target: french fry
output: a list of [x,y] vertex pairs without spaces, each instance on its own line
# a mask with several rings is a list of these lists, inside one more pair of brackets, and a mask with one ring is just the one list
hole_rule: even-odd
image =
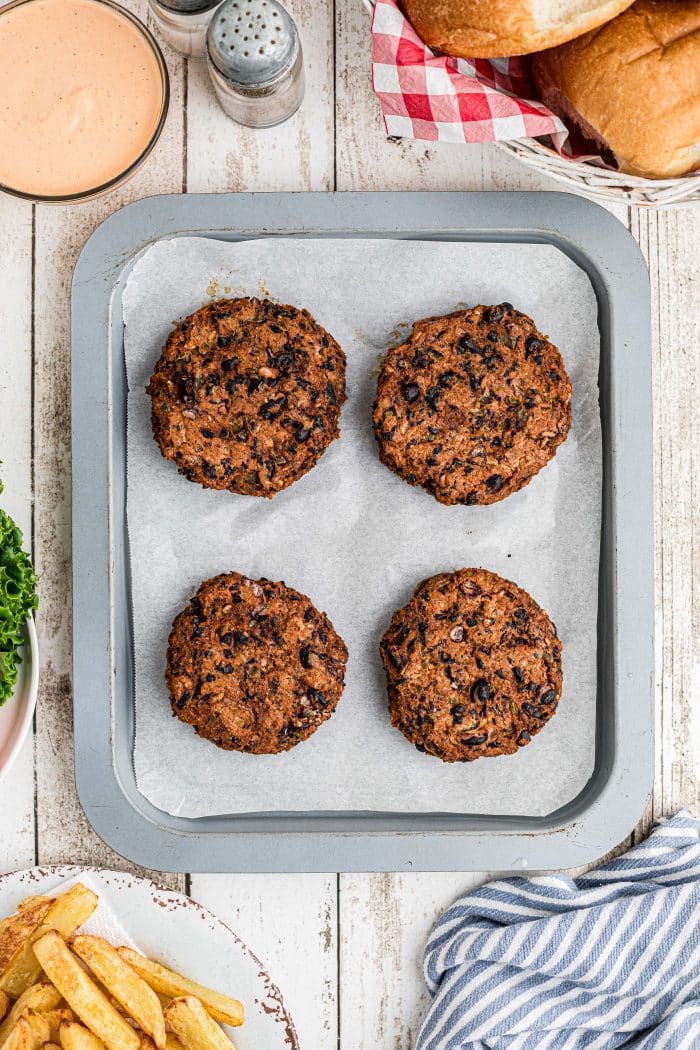
[[97,895],[81,883],[77,883],[67,891],[55,899],[46,914],[43,921],[44,925],[48,925],[66,939],[72,936],[87,920],[94,911],[99,902]]
[[5,1015],[9,1007],[10,1001],[9,997],[5,993],[0,991],[0,1022]]
[[26,1010],[31,1009],[41,1013],[56,1008],[61,1000],[61,995],[50,982],[45,981],[36,984],[27,989],[13,1005],[11,1009],[0,1026],[0,1047],[8,1036],[10,1031]]
[[102,1041],[88,1029],[74,1021],[62,1023],[59,1030],[59,1036],[62,1050],[106,1050]]
[[48,1010],[42,1012],[42,1016],[47,1020],[50,1030],[50,1040],[55,1043],[59,1042],[59,1030],[60,1024],[64,1021],[69,1021],[73,1020],[73,1012],[67,1007]]
[[[43,899],[38,899],[32,904],[28,903],[22,910],[0,922],[0,975],[3,974],[17,952],[22,946],[28,937],[44,918],[50,907],[50,902]],[[0,989],[4,990],[0,984]]]
[[39,1050],[50,1037],[50,1030],[48,1024],[43,1017],[28,1007],[17,1020],[16,1024],[12,1027],[2,1045],[3,1048],[20,1047],[24,1050]]
[[43,895],[32,895],[24,898],[17,904],[17,911],[19,912],[44,904],[51,905],[53,898]]
[[60,1045],[54,1042],[48,1042],[43,1045],[42,1050],[61,1050]]
[[26,897],[20,900],[14,913],[0,920],[0,934],[17,922],[17,920],[38,922],[45,913],[52,902],[53,898],[42,896],[37,896],[33,897]]
[[51,931],[34,943],[34,952],[42,968],[74,1012],[93,1033],[98,1036],[109,1050],[140,1050],[139,1036],[109,1002],[105,995],[83,969],[57,932]]
[[182,996],[174,999],[165,1010],[166,1021],[186,1050],[232,1050],[233,1043],[207,1012],[200,1000],[193,996]]
[[13,956],[4,973],[0,978],[0,989],[4,990],[11,998],[19,998],[30,987],[40,980],[42,975],[32,947],[35,940],[47,933],[52,928],[42,923],[32,931]]
[[101,983],[145,1033],[151,1037],[158,1050],[165,1050],[165,1023],[161,1006],[158,997],[148,984],[121,957],[115,948],[105,940],[96,936],[78,935],[72,939],[70,946],[96,976]]
[[179,1041],[175,1035],[171,1033],[166,1033],[166,1050],[184,1050],[183,1044]]
[[41,974],[41,969],[33,950],[33,943],[48,929],[56,930],[63,938],[70,938],[89,917],[97,906],[98,898],[93,891],[79,883],[50,903],[41,920],[41,934],[38,928],[27,938],[2,971],[0,978],[0,990],[4,991],[13,998],[18,998],[27,988],[38,980]]
[[244,1020],[244,1009],[240,1002],[190,980],[141,955],[128,947],[120,947],[117,952],[156,992],[170,997],[193,996],[199,999],[209,1014],[216,1020],[232,1026],[240,1026]]
[[20,1017],[10,1032],[7,1038],[0,1046],[0,1050],[31,1050],[31,1045],[32,1035],[28,1020],[24,1017]]
[[28,1022],[30,1030],[30,1050],[40,1050],[44,1043],[50,1040],[51,1033],[49,1025],[45,1018],[31,1008],[27,1008],[21,1017]]
[[19,998],[30,987],[41,979],[41,970],[34,955],[32,946],[35,940],[47,933],[52,928],[41,923],[26,939],[22,946],[16,952],[6,970],[4,976],[0,977],[0,985],[12,998]]

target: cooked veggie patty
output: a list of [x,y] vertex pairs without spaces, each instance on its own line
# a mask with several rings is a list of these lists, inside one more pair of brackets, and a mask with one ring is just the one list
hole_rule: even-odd
[[555,713],[562,689],[561,646],[551,619],[525,591],[496,574],[482,569],[464,569],[434,576],[419,584],[411,601],[395,613],[381,643],[381,653],[386,671],[391,722],[420,750],[450,762],[509,754],[528,744]]
[[206,580],[174,623],[169,640],[166,675],[174,715],[194,726],[197,733],[224,749],[264,754],[286,751],[311,735],[333,712],[343,691],[347,649],[325,613],[319,612],[306,596],[282,584],[263,579],[255,581],[233,572]]
[[339,345],[306,311],[260,299],[241,298],[212,302],[179,323],[167,340],[147,388],[152,400],[152,431],[163,455],[175,462],[183,476],[206,487],[269,498],[311,470],[330,443],[339,436],[339,415],[345,398],[345,356]]
[[387,353],[378,383],[373,420],[382,462],[409,483],[422,486],[443,504],[487,504],[497,502],[526,485],[554,455],[571,425],[571,385],[559,350],[540,333],[531,319],[505,302],[496,306],[483,306],[417,322],[409,339]]

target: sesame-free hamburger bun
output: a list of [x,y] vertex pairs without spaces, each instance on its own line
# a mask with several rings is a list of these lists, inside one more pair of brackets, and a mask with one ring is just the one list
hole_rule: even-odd
[[700,166],[700,0],[638,0],[632,7],[598,30],[533,56],[533,77],[541,100],[570,124],[574,124],[602,150],[610,150],[622,172],[653,179],[678,177]]
[[400,0],[405,12],[419,36],[433,49],[458,57],[473,58],[488,58],[527,54],[560,44],[598,27],[629,7],[632,0]]

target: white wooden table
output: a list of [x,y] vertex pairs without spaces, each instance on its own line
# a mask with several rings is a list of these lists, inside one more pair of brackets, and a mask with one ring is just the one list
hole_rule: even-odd
[[[230,123],[217,106],[202,65],[167,53],[172,89],[171,112],[159,146],[141,173],[120,191],[79,207],[37,207],[0,195],[0,456],[6,488],[2,501],[31,541],[40,581],[39,631],[43,673],[35,729],[10,780],[0,787],[0,871],[55,862],[86,863],[121,869],[130,866],[98,840],[82,814],[74,789],[71,694],[71,598],[69,286],[74,262],[86,238],[109,213],[136,198],[161,192],[267,190],[407,190],[558,189],[494,147],[467,148],[386,142],[369,82],[368,21],[360,0],[295,0],[290,5],[302,31],[307,67],[307,97],[299,114],[282,128],[254,133]],[[432,920],[462,889],[484,878],[481,874],[411,874],[399,875],[159,876],[214,909],[264,958],[283,989],[305,1050],[409,1049],[426,1001],[420,973],[420,952]],[[614,207],[617,217],[630,227],[650,263],[652,285],[655,427],[657,660],[656,665],[656,776],[652,802],[635,835],[642,835],[654,816],[685,806],[700,816],[700,291],[700,205],[662,212]],[[144,19],[146,0],[129,4]]]

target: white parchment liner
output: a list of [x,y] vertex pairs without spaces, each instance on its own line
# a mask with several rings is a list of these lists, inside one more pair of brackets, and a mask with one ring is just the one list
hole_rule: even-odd
[[[327,810],[425,811],[544,815],[578,795],[594,766],[597,587],[600,530],[601,436],[597,386],[599,347],[596,298],[585,272],[552,246],[375,240],[267,239],[236,244],[200,238],[182,238],[154,244],[135,265],[124,293],[125,346],[128,380],[128,526],[130,539],[136,679],[135,767],[139,788],[152,803],[170,813],[190,817],[236,812]],[[554,460],[524,490],[491,507],[443,507],[420,488],[411,488],[380,464],[370,422],[376,377],[386,346],[407,332],[412,320],[479,303],[507,301],[529,313],[561,350],[573,384],[573,428]],[[205,490],[185,480],[160,454],[150,432],[150,401],[144,389],[172,324],[215,297],[260,294],[309,309],[346,350],[348,399],[341,415],[341,435],[312,472],[270,501]],[[394,609],[408,601],[416,584],[430,574],[465,566],[485,566],[522,585],[552,615],[563,643],[564,691],[556,716],[537,738],[517,755],[450,765],[418,752],[390,725],[378,643]],[[229,570],[283,581],[307,594],[329,616],[350,649],[345,692],[333,717],[308,740],[282,756],[254,756],[219,750],[172,717],[163,675],[168,635],[173,619],[205,578]]]

